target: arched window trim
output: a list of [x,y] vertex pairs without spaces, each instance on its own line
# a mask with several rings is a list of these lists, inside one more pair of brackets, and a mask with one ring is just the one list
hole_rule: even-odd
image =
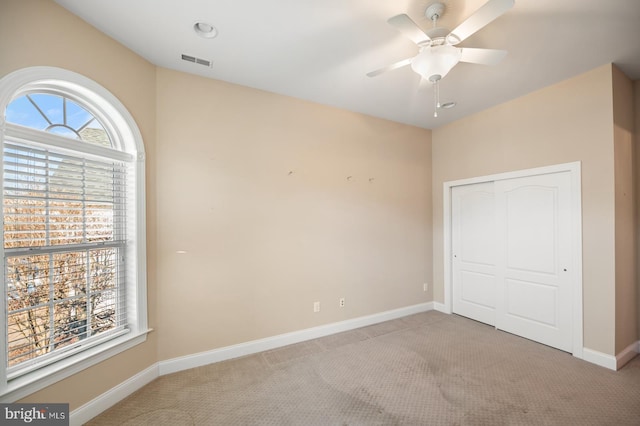
[[[146,265],[145,195],[145,157],[142,136],[133,118],[122,103],[106,89],[91,79],[70,71],[53,67],[31,67],[12,72],[0,79],[0,143],[4,145],[5,137],[43,143],[78,152],[128,161],[131,166],[133,182],[127,221],[129,229],[127,256],[127,303],[130,314],[130,332],[126,334],[68,357],[64,357],[57,362],[10,381],[7,380],[6,366],[0,367],[0,402],[11,402],[28,395],[145,341],[147,332]],[[25,94],[36,92],[62,95],[76,102],[98,118],[112,138],[113,149],[94,145],[6,122],[4,112],[11,101]],[[1,350],[6,352],[6,332],[0,339]],[[6,305],[3,301],[0,305],[0,315],[6,319]],[[0,272],[0,282],[4,283],[4,261]],[[0,244],[0,250],[5,251]]]
[[[54,67],[31,67],[13,72],[2,79],[0,85],[0,106],[3,112],[12,100],[25,94],[40,91],[48,91],[53,94],[63,94],[90,108],[89,112],[94,113],[116,138],[117,149],[137,155],[139,159],[144,159],[144,148],[141,134],[133,118],[124,106],[114,95],[94,81],[77,73]],[[5,124],[4,112],[0,117],[0,127],[4,128]]]

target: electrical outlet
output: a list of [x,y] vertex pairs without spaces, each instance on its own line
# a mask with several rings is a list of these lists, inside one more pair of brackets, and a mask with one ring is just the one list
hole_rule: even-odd
[[426,292],[428,291],[428,287],[429,287],[428,283],[424,283],[423,286],[423,291]]
[[339,307],[341,307],[341,308],[345,306],[345,298],[340,298],[339,301]]
[[318,301],[314,302],[313,306],[313,310],[315,313],[320,312],[320,303],[321,302]]

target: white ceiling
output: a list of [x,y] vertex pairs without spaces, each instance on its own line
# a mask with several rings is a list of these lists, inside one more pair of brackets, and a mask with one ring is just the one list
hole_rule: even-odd
[[[432,0],[55,0],[61,5],[156,65],[426,128],[434,128],[610,62],[616,63],[632,80],[640,79],[640,0],[517,0],[511,10],[463,42],[460,46],[505,49],[510,53],[496,67],[459,63],[440,83],[441,100],[458,102],[455,108],[441,111],[438,118],[433,118],[433,88],[408,66],[371,78],[366,73],[417,54],[417,47],[385,21],[392,16],[406,12],[424,30],[432,26],[423,13]],[[486,0],[439,0],[448,7],[438,25],[452,29],[484,4]],[[211,40],[198,37],[192,29],[196,21],[210,22],[218,29],[219,35]],[[181,53],[212,60],[211,68],[181,60]]]

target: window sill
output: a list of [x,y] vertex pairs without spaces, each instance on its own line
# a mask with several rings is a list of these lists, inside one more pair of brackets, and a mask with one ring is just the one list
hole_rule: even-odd
[[147,335],[153,329],[149,329],[142,332],[136,333],[131,332],[111,340],[105,343],[68,357],[50,365],[26,374],[8,382],[0,395],[0,403],[13,402],[66,378],[146,341]]

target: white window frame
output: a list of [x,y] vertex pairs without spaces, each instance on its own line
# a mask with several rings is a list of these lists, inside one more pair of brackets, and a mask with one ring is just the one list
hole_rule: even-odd
[[[38,131],[5,122],[5,110],[11,101],[25,93],[36,91],[56,91],[80,102],[93,107],[91,111],[102,123],[112,139],[115,148],[123,152],[123,156],[132,158],[133,172],[130,177],[134,181],[128,199],[126,270],[126,292],[129,332],[94,345],[84,350],[61,357],[56,362],[7,381],[7,365],[0,367],[0,402],[13,402],[115,355],[144,342],[149,331],[147,321],[146,270],[145,152],[141,134],[133,118],[122,103],[106,89],[94,81],[74,72],[54,67],[29,67],[12,72],[0,79],[0,144],[4,144],[5,137],[10,134],[12,138],[24,138],[27,142],[30,132]],[[0,316],[5,329],[6,299],[0,302]],[[0,345],[4,360],[7,349],[6,334],[3,330]],[[4,287],[4,264],[0,270],[0,281]],[[99,155],[102,147],[86,147]],[[1,254],[4,259],[4,247],[0,244]],[[50,139],[54,145],[56,137]],[[4,289],[1,297],[6,298]]]

